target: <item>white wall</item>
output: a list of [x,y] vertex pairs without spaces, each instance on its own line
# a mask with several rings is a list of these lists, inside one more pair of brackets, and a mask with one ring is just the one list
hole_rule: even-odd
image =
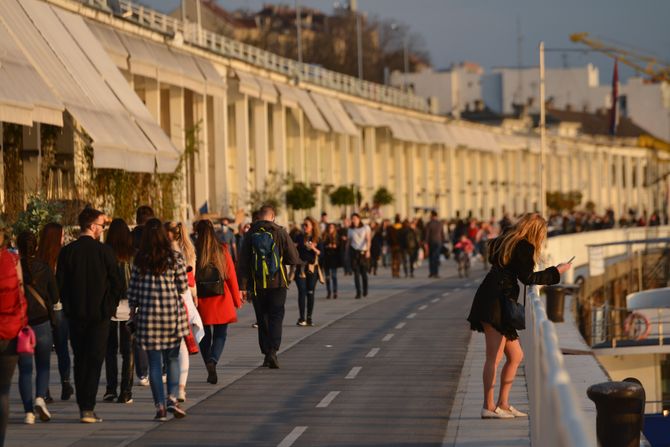
[[649,84],[644,82],[641,78],[631,78],[627,84],[621,86],[620,95],[626,95],[628,115],[636,123],[655,136],[670,142],[670,84],[666,83]]

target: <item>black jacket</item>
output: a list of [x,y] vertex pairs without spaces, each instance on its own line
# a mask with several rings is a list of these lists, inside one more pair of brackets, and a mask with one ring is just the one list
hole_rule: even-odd
[[102,321],[110,319],[114,313],[120,299],[125,292],[115,256],[111,248],[88,236],[83,236],[64,247],[60,253],[58,261],[57,278],[64,312],[68,318],[85,321]]
[[526,285],[537,284],[557,284],[560,280],[560,274],[556,267],[550,267],[542,271],[534,272],[534,246],[525,240],[521,240],[514,249],[509,263],[503,267],[494,256],[495,248],[500,241],[498,237],[489,241],[489,262],[493,265],[476,292],[468,320],[473,330],[483,331],[482,322],[488,323],[511,341],[519,336],[516,331],[505,322],[502,314],[501,299],[508,299],[517,300],[520,292],[519,281]]
[[[24,278],[24,288],[27,304],[28,323],[31,325],[37,325],[49,321],[54,325],[53,305],[59,301],[59,293],[55,277],[49,265],[41,260],[33,258],[29,259],[23,258],[21,262]],[[45,304],[43,305],[35,295],[38,294]]]
[[295,245],[284,228],[270,221],[256,221],[245,235],[241,245],[240,255],[238,263],[238,281],[240,290],[248,290],[251,284],[248,284],[252,274],[252,245],[250,239],[252,234],[258,231],[262,228],[271,233],[278,250],[283,260],[281,267],[284,274],[278,274],[268,282],[268,288],[288,288],[288,283],[283,279],[288,277],[285,266],[288,265],[303,265]]

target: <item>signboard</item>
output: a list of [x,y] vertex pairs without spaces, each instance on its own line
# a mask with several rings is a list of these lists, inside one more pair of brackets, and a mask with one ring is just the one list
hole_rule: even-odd
[[588,248],[589,264],[589,276],[592,277],[601,275],[605,273],[605,262],[604,247],[600,246],[592,246]]

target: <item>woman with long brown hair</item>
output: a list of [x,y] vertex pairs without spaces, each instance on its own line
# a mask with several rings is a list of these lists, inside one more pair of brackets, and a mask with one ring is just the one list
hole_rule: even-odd
[[[68,344],[69,340],[69,327],[68,322],[64,315],[62,302],[59,299],[54,305],[54,313],[55,327],[53,333],[53,338],[55,350],[57,355],[58,367],[61,383],[61,400],[69,400],[74,392],[74,389],[70,381],[71,371],[71,358]],[[64,229],[62,225],[54,222],[45,224],[40,234],[36,256],[35,257],[48,265],[51,269],[54,275],[56,274],[58,257],[64,242]]]
[[[140,347],[146,350],[149,362],[150,384],[157,412],[154,420],[165,421],[167,412],[172,412],[177,419],[187,415],[177,402],[179,369],[178,356],[181,341],[189,332],[185,309],[180,296],[188,289],[187,280],[186,265],[181,254],[173,250],[164,228],[160,220],[153,218],[145,223],[139,248],[135,258],[127,293],[131,315],[136,327],[136,336]],[[167,383],[168,393],[166,398],[162,380],[162,372],[164,363],[167,371]]]
[[[130,309],[125,294],[120,300],[114,315],[112,316],[105,360],[105,366],[107,385],[103,400],[110,403],[116,398],[118,403],[132,403],[133,372],[134,358],[133,353],[134,337],[128,325],[130,317]],[[130,274],[132,260],[134,253],[132,233],[124,219],[116,218],[112,222],[107,232],[105,243],[111,247],[115,255],[119,272],[123,285],[123,291],[127,290]],[[117,395],[118,376],[117,355],[120,351],[122,358],[121,380],[119,394]]]
[[[539,261],[543,244],[547,236],[547,222],[538,214],[525,214],[516,225],[497,238],[490,241],[489,258],[491,269],[476,292],[468,319],[472,330],[485,333],[486,345],[486,358],[483,369],[484,403],[481,413],[483,419],[502,419],[528,416],[509,404],[509,394],[518,368],[523,358],[523,351],[518,339],[517,331],[505,310],[505,300],[517,301],[520,291],[517,279],[525,285],[538,284],[557,284],[560,280],[560,275],[570,268],[571,264],[560,264],[542,271],[534,272],[535,266]],[[501,373],[501,385],[497,403],[494,402],[495,373],[504,352],[506,361]]]
[[[196,306],[195,297],[196,292],[194,270],[196,266],[196,258],[195,249],[192,243],[185,226],[180,222],[165,222],[165,228],[174,250],[179,252],[184,256],[187,267],[187,275],[189,288],[182,295],[182,300],[188,312],[189,323],[195,337],[198,342],[204,337],[204,326]],[[186,399],[186,393],[185,389],[187,381],[190,365],[189,352],[184,340],[182,340],[179,353],[179,365],[180,367],[178,400],[183,403]]]
[[321,244],[319,238],[319,227],[315,219],[309,216],[304,219],[302,227],[302,232],[297,232],[294,237],[300,259],[303,261],[303,265],[297,266],[295,274],[295,279],[298,291],[299,319],[297,323],[298,326],[313,326],[312,316],[314,308],[316,284],[318,280],[318,259],[321,253]]
[[205,326],[205,334],[199,344],[201,353],[208,372],[207,383],[216,384],[218,380],[216,366],[224,349],[227,336],[228,324],[237,322],[237,310],[242,306],[235,268],[228,246],[219,242],[214,229],[212,222],[208,220],[201,220],[196,225],[196,282],[198,301],[198,308],[202,321]]

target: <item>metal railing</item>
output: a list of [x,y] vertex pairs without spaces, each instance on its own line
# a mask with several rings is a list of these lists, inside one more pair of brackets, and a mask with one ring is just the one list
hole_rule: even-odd
[[592,323],[592,331],[591,335],[592,347],[602,347],[647,346],[661,346],[668,343],[669,333],[663,329],[670,323],[667,312],[664,314],[664,309],[648,310],[642,311],[638,310],[634,312],[626,308],[614,307],[606,304],[599,307],[593,308],[591,313]]
[[80,2],[96,9],[115,14],[140,25],[169,36],[182,35],[185,43],[206,49],[223,56],[243,61],[268,70],[282,74],[298,82],[306,82],[371,100],[430,114],[430,106],[425,98],[391,87],[359,79],[355,77],[317,66],[296,61],[210,31],[199,28],[197,24],[172,17],[128,0],[118,0],[119,11],[112,11],[106,0],[77,0]]
[[522,333],[526,355],[525,368],[529,395],[531,436],[531,445],[551,447],[582,447],[594,445],[595,438],[589,435],[581,405],[575,392],[565,365],[554,324],[547,319],[545,306],[539,296],[537,285],[530,288],[526,310],[527,330]]

